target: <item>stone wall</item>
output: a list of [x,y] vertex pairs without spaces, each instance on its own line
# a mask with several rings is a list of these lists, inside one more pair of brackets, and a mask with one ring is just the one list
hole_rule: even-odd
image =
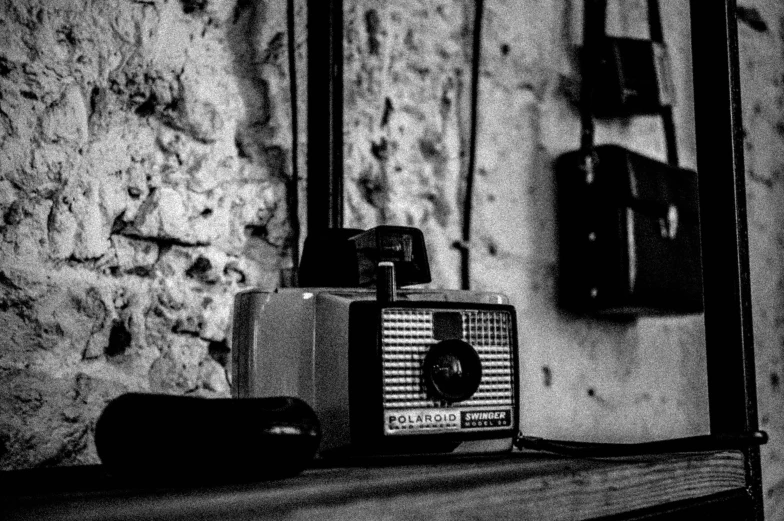
[[266,2],[26,0],[0,3],[0,332],[0,469],[96,462],[91,436],[94,421],[107,400],[126,390],[227,396],[228,329],[232,295],[238,288],[250,285],[272,288],[290,279],[292,237],[287,194],[290,172],[291,135],[284,2]]

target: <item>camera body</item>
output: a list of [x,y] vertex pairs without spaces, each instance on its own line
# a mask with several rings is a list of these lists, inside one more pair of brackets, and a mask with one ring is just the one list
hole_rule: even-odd
[[272,292],[251,289],[236,294],[233,321],[233,392],[236,397],[294,396],[302,399],[313,408],[322,424],[321,456],[355,456],[510,451],[518,426],[518,357],[515,310],[500,293],[398,287],[395,276],[397,266],[402,273],[426,273],[429,280],[429,270],[406,270],[404,264],[413,257],[426,262],[422,234],[406,242],[417,230],[399,227],[381,227],[371,230],[383,245],[384,237],[405,238],[390,262],[382,259],[389,254],[371,255],[371,262],[358,262],[357,266],[375,266],[374,287],[323,287],[282,289]]

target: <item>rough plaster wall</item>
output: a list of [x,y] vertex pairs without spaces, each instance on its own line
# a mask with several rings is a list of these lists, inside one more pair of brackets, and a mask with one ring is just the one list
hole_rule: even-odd
[[784,85],[784,3],[771,1],[755,0],[740,3],[739,16],[740,56],[744,128],[746,132],[745,155],[753,315],[759,415],[761,428],[768,432],[771,441],[762,448],[763,481],[766,520],[784,520],[784,371],[784,204]]
[[460,236],[461,174],[467,148],[468,126],[465,107],[469,93],[471,35],[469,22],[473,15],[472,3],[454,0],[417,1],[347,0],[345,4],[345,59],[346,209],[347,226],[366,228],[385,223],[420,227],[425,235],[435,280],[446,287],[459,288],[458,252],[450,246]]
[[[627,441],[692,434],[707,431],[703,325],[701,316],[619,322],[586,319],[562,313],[555,304],[557,268],[552,162],[559,154],[579,147],[579,117],[572,102],[577,70],[571,42],[581,41],[581,2],[487,2],[479,120],[477,201],[484,201],[477,213],[474,277],[477,289],[504,288],[518,309],[522,350],[522,429],[532,434],[558,438]],[[691,63],[681,50],[689,46],[689,32],[674,24],[684,16],[681,8],[670,3],[663,4],[665,36],[672,51],[679,102],[676,115],[685,165],[693,153],[693,144],[683,137],[692,134],[692,122],[681,116],[687,111],[690,86],[681,71]],[[597,141],[618,143],[664,160],[660,122],[655,118],[637,118],[631,121],[607,122],[598,127]],[[646,36],[645,2],[624,2],[624,10],[609,9],[609,31],[621,35]]]
[[241,2],[175,1],[3,0],[0,6],[0,332],[0,469],[97,461],[91,435],[95,420],[107,400],[126,390],[227,396],[227,332],[232,294],[247,284],[274,288],[289,271],[290,232],[285,193],[290,160],[289,99],[285,49],[285,2]]
[[[641,320],[623,323],[583,319],[563,314],[555,305],[554,287],[557,268],[554,228],[553,159],[579,145],[579,116],[572,101],[579,81],[572,44],[581,41],[581,1],[489,0],[485,2],[480,71],[476,177],[475,181],[471,277],[473,289],[507,292],[518,311],[522,359],[522,428],[527,434],[570,439],[625,441],[704,433],[708,429],[703,320],[701,316]],[[460,237],[468,140],[471,44],[474,4],[463,0],[395,1],[354,0],[346,2],[346,116],[348,192],[346,214],[347,224],[360,227],[388,223],[420,226],[428,238],[436,287],[459,288],[459,258],[453,245]],[[694,153],[690,82],[685,71],[690,71],[688,10],[667,1],[664,8],[665,32],[676,64],[679,140],[684,165],[693,165]],[[659,121],[653,117],[598,125],[597,140],[617,142],[661,159],[665,157]],[[613,33],[644,36],[647,29],[644,2],[610,3],[608,22]]]

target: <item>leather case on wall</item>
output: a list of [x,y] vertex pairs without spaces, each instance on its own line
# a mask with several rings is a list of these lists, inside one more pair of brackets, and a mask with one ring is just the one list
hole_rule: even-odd
[[605,26],[606,0],[585,0],[586,27],[594,33],[588,36],[594,40],[582,50],[592,55],[587,57],[592,64],[589,73],[596,84],[592,94],[593,113],[600,117],[622,117],[647,114],[659,114],[662,108],[674,104],[674,89],[670,69],[669,56],[664,41],[658,0],[648,0],[648,18],[649,34],[641,37],[606,35]]
[[662,106],[671,105],[673,100],[672,91],[673,89],[667,48],[659,42],[646,39],[611,37],[604,37],[600,47],[600,58],[596,72],[597,80],[597,88],[594,94],[594,113],[601,117],[619,117],[646,114],[658,114]]
[[561,156],[556,165],[560,251],[560,294],[562,306],[572,310],[600,314],[661,314],[696,313],[702,311],[702,294],[696,172],[673,167],[615,145],[601,145],[594,148],[592,180],[590,184],[582,167],[583,155],[579,150]]

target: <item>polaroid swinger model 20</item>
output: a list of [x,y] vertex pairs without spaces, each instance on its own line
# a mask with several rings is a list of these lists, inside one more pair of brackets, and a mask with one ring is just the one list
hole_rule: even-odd
[[233,392],[236,397],[292,396],[303,399],[314,409],[322,425],[321,457],[510,451],[518,428],[518,358],[515,310],[501,293],[404,288],[430,282],[430,271],[421,230],[406,227],[380,226],[367,231],[339,229],[306,240],[300,272],[301,287],[268,292],[253,288],[236,295],[233,319]]

